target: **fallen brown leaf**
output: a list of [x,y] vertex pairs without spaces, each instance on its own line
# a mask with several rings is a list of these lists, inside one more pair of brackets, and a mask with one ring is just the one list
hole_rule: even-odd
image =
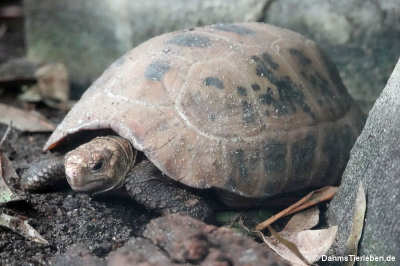
[[[296,244],[286,239],[279,234],[269,225],[268,228],[274,238],[268,238],[263,235],[260,230],[259,233],[266,244],[280,256],[295,265],[311,265],[307,260],[302,254]],[[285,246],[286,250],[283,248]]]
[[5,155],[0,151],[0,206],[1,206],[9,202],[18,201],[23,200],[23,198],[19,195],[11,190],[7,184],[5,180],[9,180],[10,178],[14,178],[18,177],[11,163]]
[[7,138],[11,130],[11,124],[8,124],[7,128],[4,134],[0,140],[0,150],[3,144]]
[[293,216],[286,225],[283,229],[282,231],[287,232],[298,232],[310,229],[317,225],[319,222],[319,216],[320,212],[318,207],[315,206],[313,207],[298,213]]
[[41,67],[36,70],[35,75],[37,82],[37,88],[40,94],[44,99],[48,99],[55,100],[62,102],[66,102],[69,98],[70,90],[68,78],[68,73],[67,69],[64,64],[60,63],[53,64],[48,64]]
[[27,132],[47,132],[55,130],[55,125],[38,112],[34,111],[27,111],[10,106],[4,104],[0,104],[0,113],[2,114],[0,117],[0,123],[7,124],[12,123],[13,127],[17,128],[19,130]]
[[28,224],[27,220],[23,220],[22,218],[18,217],[12,216],[2,213],[0,216],[0,226],[6,227],[30,240],[41,244],[47,245],[49,244],[47,240],[42,237],[32,226]]
[[[364,220],[366,208],[366,197],[364,189],[362,183],[360,183],[356,197],[354,205],[354,209],[352,225],[351,232],[346,244],[346,255],[358,255],[358,246],[362,233],[364,224]],[[350,260],[344,265],[351,266],[355,264],[355,260]]]
[[288,232],[282,231],[278,233],[273,231],[272,227],[268,226],[269,230],[271,231],[272,237],[264,237],[263,241],[280,256],[293,264],[291,265],[309,265],[319,260],[322,255],[326,253],[331,246],[336,236],[337,230],[337,226],[330,227],[325,229],[315,230],[308,230],[297,232]]
[[272,237],[266,237],[261,234],[262,240],[279,255],[283,258],[289,261],[294,265],[309,265],[319,260],[321,256],[325,254],[332,244],[335,238],[337,231],[337,227],[331,227],[326,229],[314,230],[308,230],[318,224],[319,220],[319,209],[315,207],[296,214],[292,217],[282,231],[278,233],[270,226],[267,227],[271,233]]

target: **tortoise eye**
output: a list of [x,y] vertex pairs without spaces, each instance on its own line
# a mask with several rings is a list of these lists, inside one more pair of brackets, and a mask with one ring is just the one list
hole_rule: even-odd
[[103,166],[103,161],[101,160],[97,162],[92,168],[93,171],[97,171],[101,169]]

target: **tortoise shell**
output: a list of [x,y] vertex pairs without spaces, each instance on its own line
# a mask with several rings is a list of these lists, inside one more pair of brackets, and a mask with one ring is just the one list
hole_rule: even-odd
[[264,197],[301,189],[337,183],[349,156],[349,152],[362,127],[362,115],[344,87],[336,69],[313,42],[292,31],[261,23],[245,23],[241,24],[220,24],[169,33],[150,39],[127,53],[110,66],[102,75],[84,94],[53,133],[45,146],[45,151],[69,140],[69,136],[88,130],[111,129],[117,134],[130,140],[134,147],[142,152],[164,173],[175,180],[196,188],[218,188],[248,197]]

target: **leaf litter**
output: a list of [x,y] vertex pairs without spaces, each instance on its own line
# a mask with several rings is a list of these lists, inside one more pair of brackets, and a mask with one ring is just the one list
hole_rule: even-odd
[[334,242],[337,232],[337,226],[333,226],[325,229],[309,230],[319,224],[319,210],[317,207],[313,207],[297,214],[292,217],[283,229],[283,230],[278,233],[269,224],[267,227],[271,233],[271,237],[266,237],[261,231],[257,231],[263,241],[280,256],[294,265],[310,265],[319,260],[321,256],[325,254]]
[[[17,178],[17,174],[10,161],[1,151],[1,145],[7,137],[10,127],[9,125],[6,132],[2,138],[0,144],[0,206],[4,207],[3,206],[11,202],[20,201],[24,200],[25,198],[12,190],[11,190],[6,181],[12,178]],[[27,220],[25,220],[21,217],[17,216],[13,216],[3,213],[4,209],[0,209],[1,212],[0,217],[0,226],[7,228],[17,233],[30,240],[38,243],[47,245],[48,243],[33,227],[29,225]]]
[[[358,253],[358,249],[359,241],[361,237],[363,229],[366,207],[366,196],[364,188],[361,182],[360,184],[357,193],[354,205],[354,211],[353,215],[352,226],[349,238],[347,239],[346,248],[346,255],[352,255],[356,256]],[[355,260],[350,260],[344,265],[349,266],[354,266]]]
[[0,123],[8,125],[12,123],[13,127],[21,131],[26,132],[49,132],[55,130],[55,124],[50,121],[45,117],[39,113],[33,110],[29,111],[24,110],[4,104],[0,103],[0,113],[2,114],[0,117]]

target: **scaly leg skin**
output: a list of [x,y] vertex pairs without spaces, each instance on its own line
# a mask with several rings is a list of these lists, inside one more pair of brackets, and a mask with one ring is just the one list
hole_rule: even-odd
[[133,199],[147,208],[152,209],[162,214],[177,213],[185,214],[203,221],[207,221],[213,217],[213,211],[210,205],[201,197],[195,194],[188,189],[179,185],[175,182],[170,180],[159,171],[151,162],[144,160],[133,167],[133,168],[128,174],[125,187],[128,193]]
[[22,175],[20,183],[23,190],[33,192],[38,192],[47,190],[52,189],[66,183],[64,164],[64,161],[62,157],[52,158],[43,160],[35,163]]

